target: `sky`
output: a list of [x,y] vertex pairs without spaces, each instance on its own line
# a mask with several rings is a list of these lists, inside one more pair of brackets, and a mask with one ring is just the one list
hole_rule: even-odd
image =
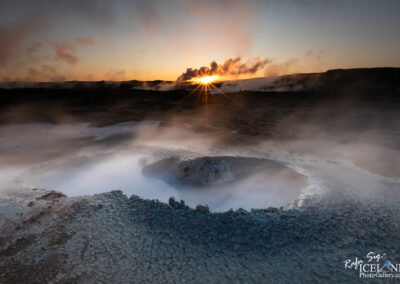
[[240,66],[252,67],[254,62],[263,62],[253,73],[237,73],[231,72],[231,76],[261,77],[293,73],[320,72],[337,68],[382,67],[400,67],[400,1],[396,0],[193,0],[113,0],[0,0],[0,81],[131,80],[175,80],[189,69],[208,66],[214,61],[219,64],[239,58]]

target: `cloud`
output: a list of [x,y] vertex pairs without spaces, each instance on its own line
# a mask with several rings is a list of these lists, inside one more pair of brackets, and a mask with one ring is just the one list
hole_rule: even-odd
[[110,80],[121,81],[126,79],[127,77],[127,73],[126,71],[122,69],[117,70],[111,69],[113,70],[108,70],[110,71],[105,74],[105,79]]
[[81,38],[77,38],[76,41],[78,44],[85,45],[93,45],[95,44],[95,40],[92,37],[88,36],[89,37]]
[[305,54],[305,57],[309,59],[314,60],[319,62],[320,61],[326,56],[330,53],[329,52],[327,49],[325,49],[315,52],[311,50],[307,50]]
[[[30,46],[25,43],[29,38],[41,42],[46,42],[54,39],[46,37],[52,34],[62,34],[73,25],[81,25],[83,30],[92,25],[96,26],[103,29],[109,24],[114,16],[114,5],[113,1],[101,0],[87,0],[83,1],[75,0],[37,0],[33,1],[27,0],[14,1],[10,0],[0,0],[0,64],[4,65],[9,62],[17,60],[21,60],[21,56],[31,56],[39,49],[41,44],[37,43]],[[66,61],[70,64],[74,64],[78,61],[76,57],[70,50],[66,51],[60,46],[58,59]],[[78,40],[80,44],[94,44],[93,40],[89,37]]]
[[325,7],[329,7],[336,6],[342,4],[343,0],[292,0],[293,3],[298,7],[308,8],[315,7],[320,8]]
[[53,42],[49,44],[53,47],[53,48],[56,54],[56,60],[64,61],[70,64],[71,65],[75,65],[79,60],[77,56],[75,54],[75,46],[67,42],[61,42],[59,43]]
[[51,0],[37,0],[33,1],[29,0],[21,0],[17,1],[7,0],[0,0],[0,17],[4,17],[7,16],[7,19],[12,19],[13,22],[22,21],[24,22],[28,20],[42,23],[46,28],[50,29],[54,26],[48,25],[50,24],[61,23],[66,25],[67,23],[71,22],[71,17],[75,20],[98,25],[107,24],[112,16],[114,3],[113,1],[103,0],[87,0],[83,1],[77,0],[59,0],[55,1]]
[[210,75],[233,76],[248,75],[252,75],[256,73],[263,68],[268,64],[272,62],[271,58],[262,60],[258,57],[251,58],[246,62],[242,62],[241,57],[227,59],[223,64],[219,64],[215,61],[211,62],[209,67],[201,67],[198,69],[187,68],[186,72],[177,78],[177,81],[186,81],[196,77]]
[[[49,61],[55,58],[62,64],[74,66],[86,60],[79,52],[81,47],[89,47],[107,40],[109,44],[120,47],[120,56],[130,56],[125,49],[127,45],[139,51],[133,56],[141,62],[150,61],[158,56],[162,65],[174,63],[181,64],[185,61],[196,62],[208,62],[208,58],[224,58],[240,56],[246,57],[251,56],[252,46],[255,36],[261,29],[259,15],[267,16],[272,2],[276,5],[287,5],[275,0],[172,0],[168,1],[150,0],[118,0],[114,1],[102,0],[34,0],[22,0],[18,1],[0,0],[0,64],[3,65],[9,62],[10,69],[17,62],[23,62],[24,66],[17,68],[21,70],[10,75],[9,70],[3,71],[0,76],[20,76],[25,73],[29,67],[37,67],[37,64],[53,64]],[[334,3],[338,1],[308,0],[288,0],[294,6],[324,6],[326,2]],[[106,74],[110,68],[120,69],[115,65],[118,60],[112,60],[101,70],[95,70],[96,78],[100,74]],[[92,57],[117,56],[112,54],[106,54],[108,48],[96,50]],[[47,42],[55,42],[47,55]],[[141,77],[146,72],[135,66]],[[84,76],[76,71],[75,76]]]
[[[128,34],[123,34],[124,40],[132,36],[139,40],[144,35],[148,35],[145,52],[151,55],[169,56],[172,49],[184,56],[193,56],[204,59],[212,57],[220,57],[222,50],[227,57],[247,54],[251,46],[253,33],[257,26],[253,14],[263,0],[250,0],[245,2],[240,0],[205,0],[201,1],[185,0],[158,1],[154,0],[119,0],[115,1],[101,0],[60,0],[56,1],[50,0],[20,1],[0,0],[0,28],[5,20],[11,27],[28,22],[29,32],[29,43],[20,42],[17,46],[22,47],[23,52],[18,52],[19,58],[12,59],[23,61],[26,66],[33,67],[40,60],[44,60],[40,63],[47,63],[49,54],[43,54],[48,49],[32,43],[37,42],[53,42],[50,55],[54,53],[57,60],[71,65],[75,65],[86,59],[78,56],[79,46],[96,44],[95,40],[110,39],[121,40],[122,33],[135,30]],[[0,55],[0,61],[8,61],[15,45],[9,48],[1,42],[0,49],[7,49],[7,55]],[[137,49],[143,49],[142,43],[138,41]],[[109,68],[120,68],[117,66],[109,66],[101,72],[104,72]],[[40,50],[41,57],[34,53]],[[113,31],[119,30],[118,34],[109,32]],[[97,35],[95,39],[88,35]],[[9,34],[16,34],[13,29]],[[23,67],[25,72],[28,67]]]
[[53,67],[45,64],[42,65],[42,69],[44,72],[51,73],[55,73],[56,71],[57,70]]
[[40,69],[34,68],[28,68],[27,71],[27,77],[23,80],[31,82],[42,82],[46,81],[46,82],[50,81],[55,82],[60,82],[65,80],[65,77],[57,73],[57,71],[55,67],[44,64],[42,64]]
[[[252,41],[254,33],[258,27],[253,16],[264,1],[258,0],[240,1],[242,0],[206,0],[202,1],[188,0],[176,0],[174,1],[144,1],[137,5],[134,13],[139,22],[141,29],[154,48],[156,53],[169,52],[164,46],[173,47],[174,49],[179,50],[188,56],[209,56],[224,50],[225,54],[240,55],[245,55],[249,51]],[[177,17],[177,15],[185,15],[185,17]]]
[[44,74],[40,71],[34,68],[29,68],[28,71],[28,75],[32,78],[42,77],[43,75]]
[[37,50],[41,48],[42,44],[40,43],[36,43],[30,46],[26,49],[26,53],[28,56],[32,56]]
[[28,28],[24,25],[20,26],[13,28],[4,28],[0,27],[0,65],[5,65],[14,55],[15,50],[19,48],[22,44],[26,38],[28,33]]
[[267,66],[264,73],[265,77],[273,77],[290,73],[295,66],[298,62],[298,60],[296,59],[291,59],[284,62],[278,63],[274,63]]

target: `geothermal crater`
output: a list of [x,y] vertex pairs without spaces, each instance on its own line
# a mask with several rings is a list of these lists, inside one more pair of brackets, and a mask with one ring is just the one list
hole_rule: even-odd
[[289,202],[295,200],[298,196],[303,188],[307,187],[307,177],[290,168],[287,163],[277,161],[268,159],[248,157],[226,156],[206,156],[192,159],[184,159],[173,157],[163,159],[149,164],[143,167],[143,172],[144,176],[161,180],[173,187],[181,191],[195,191],[208,192],[212,194],[226,192],[224,193],[234,192],[238,185],[242,186],[246,184],[250,185],[248,189],[249,194],[256,192],[263,194],[270,194],[276,196],[284,196],[284,199],[277,205],[287,205],[281,202]]

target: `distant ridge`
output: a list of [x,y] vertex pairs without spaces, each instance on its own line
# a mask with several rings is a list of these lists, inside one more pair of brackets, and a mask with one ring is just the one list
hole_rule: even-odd
[[[232,92],[249,90],[254,91],[275,91],[330,90],[333,88],[343,88],[347,86],[354,88],[387,88],[391,89],[400,87],[400,68],[392,67],[378,67],[376,68],[331,69],[325,72],[317,73],[300,73],[277,76],[278,77],[262,77],[246,79],[223,81],[217,84],[223,90],[227,92]],[[178,85],[173,81],[156,80],[150,81],[128,80],[130,81],[76,81],[54,82],[6,82],[0,83],[0,88],[4,89],[25,88],[55,88],[59,89],[66,88],[87,88],[91,89],[102,88],[112,88],[135,89],[158,91],[169,91],[188,87],[186,86]]]

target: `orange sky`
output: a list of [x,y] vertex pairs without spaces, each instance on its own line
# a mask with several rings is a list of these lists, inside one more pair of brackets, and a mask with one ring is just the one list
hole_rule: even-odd
[[220,64],[229,58],[241,57],[244,62],[258,57],[269,62],[251,76],[266,76],[300,72],[318,72],[334,68],[372,67],[381,66],[400,66],[400,40],[398,30],[400,23],[398,15],[400,2],[387,0],[379,1],[328,1],[292,0],[285,1],[271,0],[205,0],[137,1],[119,0],[115,1],[97,0],[78,1],[74,0],[49,1],[45,0],[29,1],[0,1],[0,81],[18,80],[23,81],[104,80],[152,80],[156,79],[175,80],[189,67],[196,68],[207,66],[214,60]]

